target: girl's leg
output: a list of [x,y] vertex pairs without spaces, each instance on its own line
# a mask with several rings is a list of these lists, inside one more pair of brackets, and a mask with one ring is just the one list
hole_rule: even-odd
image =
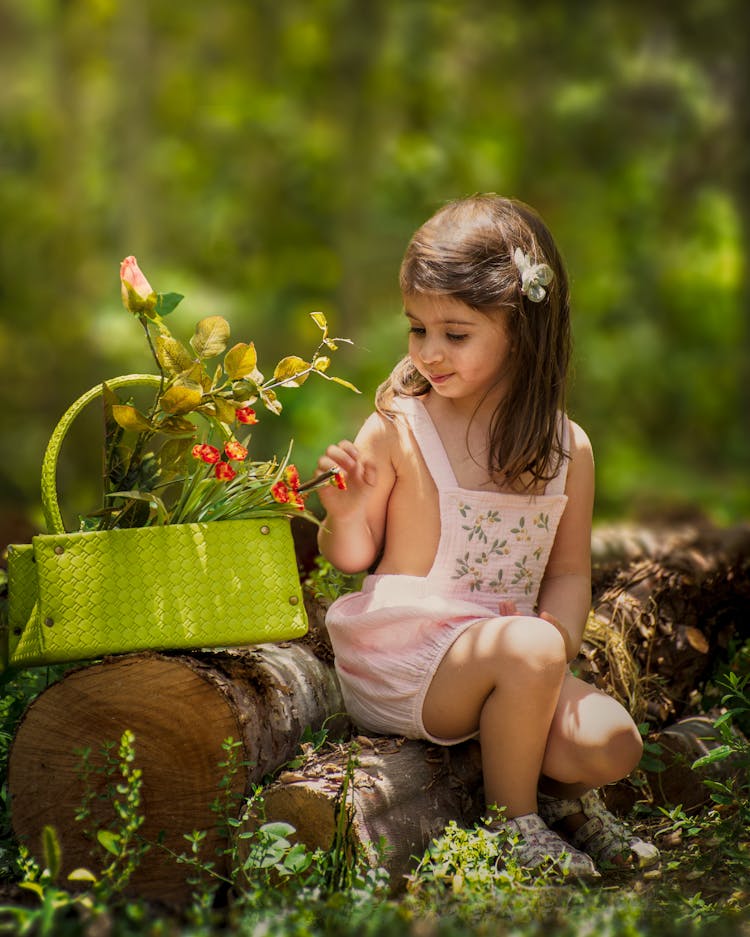
[[602,691],[567,673],[564,680],[551,724],[542,766],[543,778],[541,788],[544,792],[561,797],[575,797],[592,788],[597,788],[625,777],[638,765],[642,751],[642,740],[637,727],[628,713],[619,703]]
[[462,736],[479,730],[486,802],[504,807],[509,818],[537,812],[537,787],[553,718],[556,712],[566,669],[564,641],[557,629],[540,618],[517,616],[482,620],[473,625],[457,638],[441,662],[429,687],[423,706],[423,721],[426,729],[435,736],[449,738]]
[[610,813],[593,789],[626,776],[638,765],[642,751],[642,741],[635,723],[621,705],[601,691],[567,674],[551,726],[542,768],[544,773],[540,783],[540,812],[548,824],[565,835],[574,846],[587,852],[600,863],[622,865],[633,863],[645,868],[659,861],[657,848],[640,839]]

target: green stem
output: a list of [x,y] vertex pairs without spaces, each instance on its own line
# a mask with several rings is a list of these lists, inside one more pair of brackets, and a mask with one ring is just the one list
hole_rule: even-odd
[[144,330],[149,348],[153,357],[159,372],[161,380],[159,392],[154,402],[154,406],[149,418],[152,419],[156,412],[159,398],[163,395],[166,377],[158,357],[151,335],[149,327],[149,321],[146,316],[140,315],[139,320]]

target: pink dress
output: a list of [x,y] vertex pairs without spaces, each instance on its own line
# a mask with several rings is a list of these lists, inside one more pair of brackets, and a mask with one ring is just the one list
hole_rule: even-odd
[[[514,600],[519,615],[532,615],[558,525],[568,499],[564,493],[568,462],[565,458],[558,474],[547,486],[544,494],[534,496],[470,490],[459,487],[437,431],[421,399],[401,397],[393,405],[407,422],[439,492],[441,535],[433,565],[426,577],[379,573],[366,577],[359,592],[344,595],[332,604],[325,619],[335,654],[335,664],[346,706],[353,720],[367,730],[451,744],[464,740],[436,738],[426,731],[422,719],[423,702],[431,680],[448,648],[464,630],[480,620],[497,617],[500,600]],[[567,452],[568,422],[564,420],[563,445]]]

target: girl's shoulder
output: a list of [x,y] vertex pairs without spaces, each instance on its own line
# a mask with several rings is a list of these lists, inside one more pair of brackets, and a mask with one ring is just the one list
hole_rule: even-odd
[[413,449],[408,422],[401,413],[397,411],[384,413],[377,410],[369,415],[362,425],[355,440],[356,445],[380,460],[388,460],[394,465],[398,464],[405,451]]
[[580,425],[568,418],[568,438],[567,442],[568,464],[566,492],[569,494],[574,490],[586,492],[593,490],[594,482],[594,462],[592,445],[588,435]]
[[574,461],[576,458],[593,459],[593,451],[591,442],[589,437],[585,430],[577,423],[568,417],[566,417],[568,426],[568,448],[571,461]]

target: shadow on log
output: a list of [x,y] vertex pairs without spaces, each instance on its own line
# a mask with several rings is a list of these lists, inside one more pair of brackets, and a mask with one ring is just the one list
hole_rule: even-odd
[[[39,857],[41,832],[46,823],[56,828],[63,849],[63,875],[80,866],[97,873],[102,865],[102,852],[75,817],[87,793],[81,779],[82,749],[90,749],[92,803],[88,827],[95,831],[112,825],[113,811],[108,789],[116,780],[107,775],[105,749],[129,730],[135,734],[135,763],[143,772],[142,808],[146,820],[140,832],[152,844],[163,836],[163,846],[177,854],[187,851],[183,833],[207,830],[203,856],[213,861],[221,844],[217,827],[222,819],[210,808],[221,789],[223,769],[218,765],[227,758],[222,744],[228,737],[241,742],[238,759],[242,767],[232,781],[234,794],[241,797],[256,783],[288,761],[296,752],[306,726],[316,729],[344,709],[333,668],[319,660],[306,645],[295,643],[184,655],[140,654],[114,658],[68,673],[32,703],[21,721],[10,752],[9,783],[13,829],[18,839]],[[182,903],[189,897],[188,866],[177,864],[162,847],[154,844],[144,857],[129,886],[130,892],[167,903]],[[333,731],[346,732],[349,720],[341,715],[331,723]]]

